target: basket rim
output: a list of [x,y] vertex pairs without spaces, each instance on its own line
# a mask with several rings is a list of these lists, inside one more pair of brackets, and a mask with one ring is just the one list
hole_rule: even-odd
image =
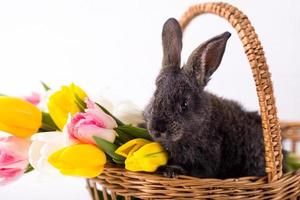
[[[106,163],[104,169],[103,173],[105,174],[110,173],[113,171],[114,173],[118,174],[132,178],[149,180],[151,177],[154,181],[156,180],[165,181],[167,182],[181,180],[179,181],[184,181],[184,180],[188,182],[192,181],[196,181],[208,183],[208,181],[217,182],[230,182],[230,181],[234,182],[247,180],[252,181],[262,181],[267,183],[268,182],[267,180],[267,176],[261,176],[263,177],[255,176],[248,176],[232,178],[218,179],[220,178],[203,178],[184,175],[179,175],[172,178],[167,177],[162,174],[156,173],[139,171],[137,172],[130,171],[119,165],[111,163]],[[285,173],[283,173],[283,177],[288,176],[292,175],[290,174],[300,173],[300,169],[296,170]],[[102,174],[92,179],[97,179],[103,176]],[[276,181],[271,182],[273,183],[268,183],[269,184],[274,184]],[[281,179],[277,180],[278,181],[282,181]],[[143,177],[145,178],[140,178]]]
[[98,183],[102,187],[102,191],[113,194],[114,196],[121,195],[130,200],[132,196],[144,199],[199,199],[216,197],[217,198],[228,195],[239,196],[244,197],[239,199],[244,199],[249,196],[255,199],[269,199],[282,196],[280,199],[287,199],[291,197],[300,197],[300,169],[283,174],[282,178],[269,183],[267,177],[246,177],[223,179],[201,178],[186,176],[178,176],[174,178],[165,177],[161,175],[142,172],[131,172],[118,165],[107,164],[102,174],[95,178],[87,179],[89,191],[94,192],[94,199],[97,200]]

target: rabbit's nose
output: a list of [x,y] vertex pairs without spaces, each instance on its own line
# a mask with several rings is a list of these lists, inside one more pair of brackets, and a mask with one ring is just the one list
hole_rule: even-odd
[[161,137],[164,133],[165,131],[166,133],[166,124],[164,120],[158,119],[153,119],[150,127],[150,131],[151,135],[152,135],[157,138]]
[[154,125],[153,128],[155,131],[160,132],[165,132],[166,130],[166,124],[164,120],[156,120]]
[[150,130],[151,136],[152,134],[155,138],[159,138],[161,135],[161,133],[157,131],[153,130]]

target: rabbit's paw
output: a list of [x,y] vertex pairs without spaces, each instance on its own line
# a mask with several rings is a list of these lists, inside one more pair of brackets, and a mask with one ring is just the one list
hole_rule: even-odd
[[179,175],[183,175],[186,174],[186,170],[181,167],[182,166],[176,165],[165,165],[167,166],[163,166],[159,168],[158,172],[162,173],[165,177],[172,178],[174,178]]

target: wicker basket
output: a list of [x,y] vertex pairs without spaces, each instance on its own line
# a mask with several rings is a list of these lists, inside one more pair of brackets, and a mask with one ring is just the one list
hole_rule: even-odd
[[[243,177],[239,178],[222,180],[218,179],[203,179],[186,176],[181,176],[172,179],[153,174],[130,172],[118,166],[108,165],[102,174],[96,178],[87,180],[89,188],[94,200],[105,199],[120,199],[120,195],[124,199],[216,199],[276,199],[280,200],[285,199],[300,199],[300,170],[292,172],[286,174],[282,174],[282,152],[280,126],[277,117],[272,85],[268,68],[262,47],[257,35],[246,15],[234,7],[226,3],[205,3],[190,7],[183,16],[180,22],[182,29],[186,27],[192,19],[199,15],[206,13],[210,13],[215,14],[227,20],[236,30],[242,42],[251,67],[257,91],[263,127],[264,141],[265,147],[266,177]],[[103,196],[98,196],[97,185],[102,187],[103,192]]]
[[282,138],[283,141],[287,141],[290,142],[291,148],[291,152],[295,153],[299,153],[300,151],[300,149],[297,149],[297,145],[300,145],[300,122],[281,122],[280,124],[281,128],[281,132]]

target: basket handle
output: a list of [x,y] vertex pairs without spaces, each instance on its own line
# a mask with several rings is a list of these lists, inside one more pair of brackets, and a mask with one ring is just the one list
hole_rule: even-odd
[[282,176],[282,152],[280,128],[277,116],[277,112],[275,104],[275,99],[273,93],[271,78],[265,58],[263,49],[256,33],[246,15],[230,4],[224,3],[205,3],[192,6],[185,12],[180,21],[180,24],[183,30],[184,30],[191,20],[199,15],[206,13],[212,13],[224,18],[234,27],[238,34],[240,39],[242,42],[249,62],[251,66],[253,77],[256,85],[256,89],[259,102],[264,137],[265,153],[266,171],[269,182],[277,180]]

